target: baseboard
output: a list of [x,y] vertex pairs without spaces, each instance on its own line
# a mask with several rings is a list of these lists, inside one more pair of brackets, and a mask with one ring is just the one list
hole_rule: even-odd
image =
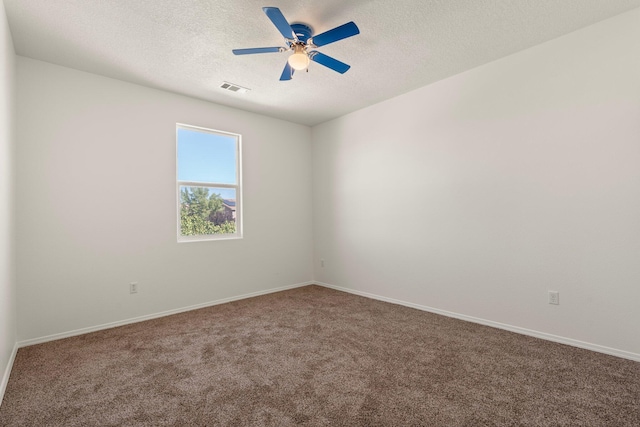
[[4,372],[0,386],[0,406],[2,403],[3,399],[8,383],[9,379],[18,349],[19,347],[17,342],[13,349],[10,357]]
[[493,321],[421,305],[365,292],[333,285],[317,281],[313,284],[369,298],[409,307],[412,308],[462,320],[480,324],[542,339],[606,354],[640,362],[640,354],[612,348],[564,337]]
[[217,305],[244,299],[282,291],[310,285],[314,283],[310,281],[261,291],[254,292],[189,306],[123,320],[65,332],[17,342],[17,348],[25,347],[33,345],[84,334],[144,321],[184,312]]
[[239,300],[315,284],[321,286],[369,298],[387,302],[471,322],[547,340],[576,347],[640,362],[640,354],[612,348],[569,338],[475,317],[399,300],[370,293],[334,285],[318,281],[310,281],[236,296],[161,312],[152,314],[70,331],[22,341],[16,343],[10,360],[0,384],[0,403],[6,387],[18,347],[19,348],[97,331],[153,319],[170,315],[226,303]]

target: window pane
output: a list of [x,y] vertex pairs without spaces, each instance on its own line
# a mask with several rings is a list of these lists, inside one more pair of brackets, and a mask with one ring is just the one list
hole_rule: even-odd
[[221,234],[236,234],[236,189],[225,188],[180,186],[180,232],[182,236],[210,235]]
[[237,153],[236,146],[237,141],[235,137],[188,129],[178,128],[178,181],[185,181],[211,183],[236,184],[236,157]]

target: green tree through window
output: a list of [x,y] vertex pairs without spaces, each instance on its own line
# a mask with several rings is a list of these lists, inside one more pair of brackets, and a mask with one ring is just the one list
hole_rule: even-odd
[[226,233],[236,233],[236,227],[232,212],[226,209],[221,196],[215,193],[209,195],[209,188],[199,187],[181,187],[180,222],[181,234],[185,236],[204,235]]

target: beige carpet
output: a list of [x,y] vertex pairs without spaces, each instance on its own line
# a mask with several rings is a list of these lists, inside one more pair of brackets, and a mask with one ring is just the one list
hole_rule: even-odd
[[0,426],[286,426],[290,425],[341,426],[640,426],[640,363],[583,350],[314,286],[291,290],[25,348],[19,350],[0,411]]

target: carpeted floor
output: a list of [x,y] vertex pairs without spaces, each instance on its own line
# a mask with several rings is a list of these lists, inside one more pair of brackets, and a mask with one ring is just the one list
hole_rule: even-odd
[[640,363],[583,350],[315,286],[309,286],[20,349],[0,411],[0,426],[283,426],[295,425],[326,426],[640,426]]

